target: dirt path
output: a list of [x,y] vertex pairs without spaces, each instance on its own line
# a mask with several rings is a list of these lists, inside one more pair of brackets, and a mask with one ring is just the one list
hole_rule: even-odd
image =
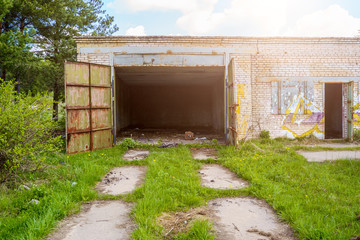
[[210,158],[216,160],[218,158],[218,154],[216,150],[212,148],[191,148],[192,157],[195,159],[200,160],[205,160]]
[[126,151],[123,157],[124,160],[132,161],[135,160],[140,160],[144,159],[149,155],[149,151],[145,149],[132,149],[134,150],[130,150]]
[[291,229],[288,225],[281,223],[277,216],[270,206],[264,201],[256,199],[237,197],[239,198],[231,198],[215,199],[208,202],[208,206],[213,215],[213,219],[216,233],[219,240],[235,240],[239,239],[254,240],[262,239],[275,240],[283,240],[294,239]]
[[299,151],[297,152],[306,158],[308,162],[319,162],[332,161],[340,159],[360,159],[360,151],[312,151],[306,152],[308,151]]
[[97,185],[95,189],[104,194],[115,195],[124,194],[132,192],[136,187],[140,186],[143,182],[147,168],[144,166],[127,166],[125,167],[121,167],[112,169],[109,173],[107,173],[101,182]]
[[84,240],[82,239],[91,240],[126,240],[131,238],[131,234],[135,227],[135,225],[130,217],[131,205],[120,201],[96,201],[98,202],[89,203],[84,205],[81,213],[63,221],[57,231],[46,238],[49,240]]
[[[239,197],[235,198],[222,198],[210,200],[207,205],[184,212],[163,213],[158,219],[158,223],[164,227],[164,238],[170,238],[178,233],[187,231],[191,225],[193,221],[197,219],[202,220],[207,219],[213,223],[217,237],[216,239],[225,240],[239,239],[254,240],[262,239],[269,240],[295,239],[289,226],[280,222],[274,211],[265,201],[246,197]],[[63,221],[55,232],[48,236],[48,239],[60,240],[101,239],[105,240],[130,239],[132,232],[136,227],[130,216],[132,204],[117,200],[115,201],[97,201],[90,203],[84,204],[81,213],[73,216]],[[95,188],[100,192],[104,194],[116,195],[129,193],[139,186],[143,183],[146,171],[146,166],[127,166],[112,169]],[[244,181],[229,170],[217,164],[205,164],[199,172],[203,186],[218,189],[237,189],[249,186],[248,182]],[[136,152],[128,155],[132,158],[139,156]],[[141,157],[145,156],[142,152]]]
[[199,172],[201,176],[202,181],[202,185],[206,187],[218,189],[237,189],[245,187],[247,187],[249,184],[245,181],[239,178],[232,172],[225,168],[220,165],[214,164],[205,164]]

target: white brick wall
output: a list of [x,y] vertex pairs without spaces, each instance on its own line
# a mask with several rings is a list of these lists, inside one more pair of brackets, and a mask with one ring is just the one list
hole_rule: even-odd
[[[284,136],[283,122],[286,116],[272,114],[272,90],[271,81],[259,81],[258,78],[271,78],[275,80],[286,77],[291,79],[292,77],[306,81],[314,81],[314,99],[312,103],[322,111],[324,110],[324,84],[315,79],[321,77],[336,77],[334,81],[343,77],[360,77],[360,38],[263,38],[241,37],[180,37],[160,36],[158,37],[109,37],[77,38],[78,56],[78,61],[106,64],[110,63],[109,52],[104,52],[105,47],[120,47],[124,46],[149,47],[168,47],[170,51],[172,47],[199,47],[231,49],[237,52],[227,51],[228,59],[234,58],[235,70],[234,90],[237,95],[236,102],[239,106],[237,120],[237,130],[240,137],[248,136],[256,137],[262,129],[270,131],[272,137]],[[80,51],[85,47],[95,49],[92,53],[85,54]],[[358,85],[356,82],[354,90],[354,98],[358,93]],[[320,131],[324,130],[324,125],[319,123],[318,127]],[[305,126],[304,131],[308,130],[309,126]]]

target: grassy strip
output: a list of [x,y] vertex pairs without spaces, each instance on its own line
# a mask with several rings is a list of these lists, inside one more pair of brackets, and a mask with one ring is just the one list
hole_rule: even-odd
[[[133,239],[163,239],[164,231],[156,222],[156,218],[166,211],[185,211],[192,207],[204,205],[210,199],[229,196],[252,195],[265,200],[274,207],[281,217],[292,225],[300,239],[349,239],[353,236],[360,235],[360,221],[356,219],[360,212],[360,161],[342,161],[330,163],[309,163],[301,156],[295,153],[294,149],[285,146],[283,141],[275,140],[250,141],[236,148],[231,146],[215,146],[219,151],[220,157],[218,162],[227,167],[252,184],[249,188],[241,190],[217,190],[201,187],[197,172],[203,163],[192,159],[189,148],[209,145],[180,146],[175,148],[161,149],[154,146],[144,146],[152,152],[146,160],[131,162],[122,161],[121,156],[126,149],[121,146],[109,149],[74,155],[64,159],[64,155],[52,156],[49,160],[49,167],[44,171],[23,176],[28,181],[37,184],[29,190],[8,189],[2,186],[0,198],[0,239],[41,239],[63,218],[78,211],[82,202],[98,199],[121,199],[137,203],[132,212],[138,227],[133,234]],[[124,196],[113,196],[99,195],[92,189],[107,171],[116,166],[129,165],[148,165],[145,184],[132,193]],[[174,239],[213,239],[212,224],[207,221],[195,221],[188,232],[174,236]],[[32,199],[40,200],[39,204],[30,204]],[[66,164],[59,164],[62,160]]]
[[[174,211],[185,211],[192,207],[197,207],[206,204],[206,201],[213,198],[229,196],[238,196],[242,191],[245,195],[247,190],[231,190],[223,191],[206,188],[201,187],[200,180],[197,171],[201,168],[201,163],[193,159],[187,146],[182,145],[176,148],[161,149],[153,148],[152,153],[148,158],[148,170],[144,186],[140,188],[132,195],[137,203],[133,211],[138,227],[133,234],[134,239],[161,239],[164,233],[156,222],[156,218],[163,212]],[[187,239],[191,236],[195,239],[212,239],[209,224],[205,222],[196,222],[188,233],[174,237],[181,239]]]
[[291,149],[287,147],[283,147],[277,142],[273,140],[254,141],[254,143],[266,152],[261,153],[249,143],[242,145],[239,151],[231,147],[221,148],[222,157],[221,163],[251,183],[250,191],[252,195],[265,200],[274,207],[278,214],[296,230],[300,239],[349,239],[353,236],[360,235],[360,221],[356,218],[360,213],[360,161],[341,161],[330,163],[309,163]]
[[[0,239],[41,239],[55,227],[57,222],[67,216],[80,210],[81,203],[98,198],[98,194],[93,189],[97,181],[100,181],[103,175],[114,166],[126,165],[125,161],[120,161],[120,156],[126,149],[119,147],[115,148],[73,155],[67,157],[63,154],[49,157],[48,162],[48,167],[43,171],[36,172],[22,176],[30,188],[29,190],[22,189],[21,185],[10,188],[3,186],[0,189]],[[39,204],[31,203],[32,198],[38,200]]]

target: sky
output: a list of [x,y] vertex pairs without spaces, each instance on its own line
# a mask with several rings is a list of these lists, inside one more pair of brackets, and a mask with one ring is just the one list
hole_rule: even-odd
[[293,36],[316,37],[354,37],[360,35],[360,0],[104,0],[104,9],[113,17],[120,30],[113,35],[152,36],[156,35],[191,36]]

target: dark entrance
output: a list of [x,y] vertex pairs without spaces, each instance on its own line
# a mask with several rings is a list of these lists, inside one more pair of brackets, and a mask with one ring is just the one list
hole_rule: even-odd
[[327,139],[342,138],[343,133],[342,114],[342,83],[326,83],[325,86],[325,138]]
[[224,86],[225,66],[184,66],[180,67],[170,66],[121,66],[115,68],[116,77],[117,133],[119,135],[124,131],[135,129],[139,129],[143,131],[154,130],[175,130],[183,133],[187,130],[203,133],[212,133],[222,135],[224,134]]

